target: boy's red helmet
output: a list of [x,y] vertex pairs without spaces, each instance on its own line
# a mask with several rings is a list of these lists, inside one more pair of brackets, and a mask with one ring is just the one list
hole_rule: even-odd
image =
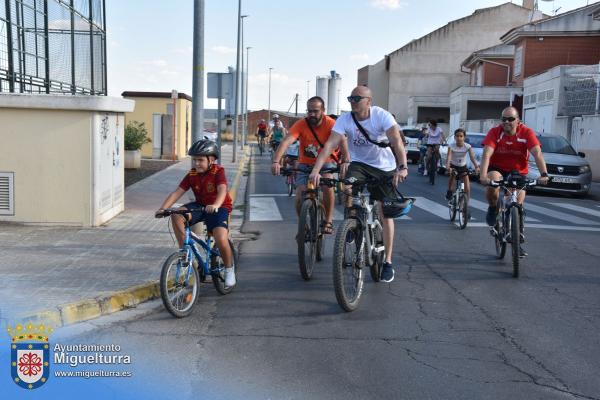
[[213,141],[206,139],[201,139],[193,144],[188,151],[188,155],[193,156],[214,156],[215,158],[219,158],[219,152],[217,144]]

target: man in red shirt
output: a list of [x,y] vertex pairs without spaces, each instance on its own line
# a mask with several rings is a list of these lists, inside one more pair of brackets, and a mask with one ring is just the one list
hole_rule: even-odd
[[[482,143],[484,147],[481,163],[481,184],[488,185],[493,180],[506,179],[513,170],[524,176],[528,173],[528,165],[529,153],[531,153],[541,174],[538,183],[545,185],[548,181],[547,167],[541,151],[541,145],[534,132],[520,121],[517,109],[513,107],[508,107],[502,111],[502,124],[490,129]],[[486,190],[486,197],[489,206],[486,217],[486,221],[489,226],[493,226],[496,220],[497,212],[496,206],[500,189],[488,186]],[[521,205],[525,200],[525,191],[521,191],[518,200]],[[522,248],[521,255],[526,255]]]

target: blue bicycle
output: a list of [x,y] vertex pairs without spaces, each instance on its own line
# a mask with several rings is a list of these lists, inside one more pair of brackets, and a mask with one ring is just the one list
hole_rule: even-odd
[[[205,241],[191,231],[188,218],[189,210],[167,209],[156,215],[156,218],[167,217],[174,214],[185,216],[185,239],[182,248],[168,256],[162,267],[160,281],[160,291],[162,300],[165,307],[173,316],[180,318],[188,316],[191,312],[199,296],[199,283],[206,281],[207,276],[211,276],[215,288],[222,295],[228,294],[235,288],[225,286],[224,271],[225,267],[213,237],[208,232]],[[230,239],[229,244],[232,252],[234,268],[237,275],[237,254]]]

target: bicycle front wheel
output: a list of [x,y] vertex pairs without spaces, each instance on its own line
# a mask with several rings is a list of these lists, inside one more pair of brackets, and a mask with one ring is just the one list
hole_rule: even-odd
[[437,168],[436,166],[437,162],[437,158],[436,157],[432,155],[429,160],[428,171],[428,175],[430,184],[433,185],[435,184],[435,176],[437,172]]
[[456,194],[454,194],[448,204],[450,221],[453,222],[455,221],[457,211],[457,207]]
[[345,311],[349,312],[354,310],[358,307],[363,288],[364,280],[363,270],[364,258],[364,246],[362,246],[362,233],[357,219],[347,219],[342,222],[335,239],[333,261],[333,280],[336,298],[338,303]]
[[311,200],[305,200],[302,205],[299,220],[297,237],[298,253],[299,267],[301,275],[304,280],[311,280],[314,265],[316,260],[318,234],[316,216],[317,211],[314,204]]
[[[213,284],[218,292],[223,295],[229,294],[234,290],[235,286],[229,287],[225,286],[225,265],[220,253],[219,255],[212,253],[210,257],[210,268]],[[233,266],[237,281],[239,277],[239,268],[236,250],[231,240],[228,241],[232,256]],[[213,241],[212,243],[213,247],[217,244]]]
[[199,276],[198,271],[191,260],[185,260],[185,255],[180,252],[175,252],[169,256],[162,266],[160,281],[160,291],[162,300],[165,307],[173,316],[180,318],[188,316],[191,312],[199,294]]
[[[384,249],[378,252],[375,250],[384,246],[383,237],[383,233],[382,229],[378,225],[372,230],[373,234],[372,242],[375,249],[373,250],[372,259],[373,263],[369,265],[370,269],[370,273],[371,277],[374,282],[379,282],[381,274],[381,269],[383,265],[385,255],[385,251]],[[381,221],[378,214],[377,208],[374,208],[373,213],[373,220]]]
[[519,271],[520,249],[520,224],[519,211],[517,207],[511,207],[510,219],[511,229],[510,228],[511,236],[512,257],[513,271],[513,277],[519,277]]
[[465,229],[467,225],[469,217],[468,212],[468,202],[467,198],[464,193],[461,193],[458,199],[458,203],[457,207],[458,211],[458,220],[460,229]]

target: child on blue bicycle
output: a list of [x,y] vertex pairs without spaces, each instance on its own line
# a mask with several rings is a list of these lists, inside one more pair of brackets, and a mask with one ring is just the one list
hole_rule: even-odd
[[[205,139],[195,142],[187,152],[192,158],[192,168],[183,179],[176,190],[168,195],[156,214],[158,216],[166,209],[172,206],[187,190],[192,189],[197,201],[186,204],[179,209],[191,211],[186,215],[191,225],[203,221],[208,231],[212,233],[221,256],[225,265],[225,287],[231,287],[236,284],[235,273],[233,266],[233,255],[228,242],[228,219],[232,209],[232,200],[228,193],[227,181],[224,168],[214,162],[219,156],[218,147],[215,142]],[[175,234],[181,248],[185,239],[185,221],[183,215],[173,214],[171,218]]]

